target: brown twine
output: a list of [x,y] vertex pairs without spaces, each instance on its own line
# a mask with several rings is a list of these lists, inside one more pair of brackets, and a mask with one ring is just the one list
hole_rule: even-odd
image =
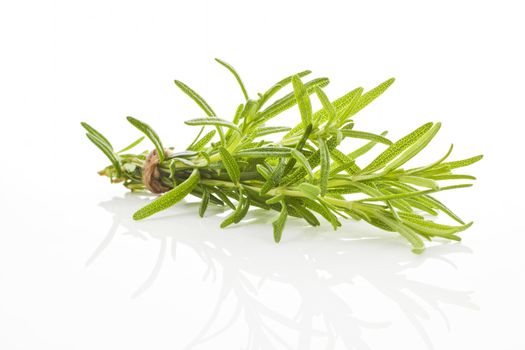
[[160,171],[158,167],[160,159],[156,149],[148,155],[145,161],[143,168],[143,172],[142,179],[145,186],[150,192],[158,194],[166,192],[171,189],[163,184],[162,185]]

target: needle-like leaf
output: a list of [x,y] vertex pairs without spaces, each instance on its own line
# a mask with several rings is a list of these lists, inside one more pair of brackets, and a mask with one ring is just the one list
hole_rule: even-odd
[[280,213],[277,217],[272,223],[274,232],[274,239],[276,243],[279,243],[281,239],[283,230],[285,225],[288,214],[287,207],[284,201],[282,201],[281,204],[282,208]]
[[166,209],[174,205],[188,195],[198,184],[200,178],[199,169],[194,169],[191,175],[183,182],[171,190],[147,205],[135,212],[133,215],[133,220],[141,220]]
[[[305,127],[312,123],[312,108],[310,99],[305,87],[298,76],[294,76],[292,79],[292,83],[294,90],[295,97],[300,111],[301,118]],[[318,87],[315,88],[318,89]]]
[[232,73],[237,81],[239,85],[246,100],[250,99],[249,98],[248,94],[243,82],[239,75],[233,67],[229,64],[215,57],[215,61],[222,65]]
[[218,126],[224,126],[239,131],[238,127],[234,124],[226,120],[218,118],[195,118],[197,119],[193,119],[185,121],[184,123],[188,125],[195,126],[209,125]]
[[315,91],[323,107],[323,110],[327,112],[326,113],[328,117],[327,125],[330,126],[334,123],[337,116],[337,112],[335,107],[334,106],[329,100],[325,93],[319,87],[315,87]]
[[275,127],[262,127],[256,130],[255,135],[255,137],[260,137],[265,136],[271,134],[285,132],[289,131],[291,129],[288,127],[281,127],[277,126]]
[[367,92],[360,97],[357,102],[349,113],[349,117],[354,115],[369,104],[374,100],[381,95],[393,84],[395,80],[394,78],[390,78],[376,87]]
[[343,129],[341,132],[343,136],[353,138],[364,139],[388,145],[392,145],[392,142],[386,138],[382,136],[367,132],[353,130],[349,130]]
[[81,122],[82,127],[88,131],[88,133],[96,137],[107,149],[112,150],[113,150],[113,148],[110,142],[99,132],[91,126],[85,122]]
[[312,169],[307,159],[304,155],[304,154],[299,151],[295,149],[292,149],[291,152],[292,157],[307,171],[308,175],[311,179],[313,178]]
[[436,123],[433,127],[420,137],[397,158],[385,167],[384,172],[387,173],[394,170],[398,168],[404,164],[411,159],[423,149],[425,148],[428,143],[432,140],[439,130],[441,126],[441,123]]
[[230,178],[234,184],[238,185],[240,180],[240,171],[239,167],[237,163],[233,157],[228,151],[227,149],[221,146],[219,149],[223,163],[225,167]]
[[117,152],[117,154],[120,154],[125,152],[128,151],[133,148],[139,144],[144,140],[145,136],[142,136],[127,146]]
[[200,207],[199,210],[199,216],[203,218],[206,211],[209,204],[210,196],[210,194],[207,188],[204,188]]
[[175,84],[201,108],[206,114],[207,115],[211,117],[216,115],[212,108],[209,105],[202,97],[188,86],[182,82],[178,80],[174,80]]
[[381,168],[415,142],[429,130],[434,125],[431,123],[427,123],[412,132],[399,140],[393,144],[387,149],[377,157],[366,167],[362,171],[363,174],[371,173]]
[[279,147],[259,147],[261,148],[256,148],[244,149],[240,151],[235,154],[236,157],[255,158],[281,157],[286,157],[290,156],[291,152],[291,148]]
[[211,141],[216,133],[216,130],[212,130],[206,134],[199,140],[189,147],[188,146],[188,150],[196,151],[200,151],[201,150]]
[[164,159],[165,155],[164,148],[159,137],[155,131],[147,124],[135,118],[128,116],[127,119],[130,123],[146,135],[154,145],[157,150],[160,161],[161,163]]
[[[261,124],[269,120],[277,115],[282,112],[294,106],[297,102],[294,91],[283,97],[272,104],[263,111],[262,111],[257,119],[258,123]],[[323,87],[329,84],[329,80],[326,78],[319,78],[308,82],[304,84],[304,88],[308,95],[314,92],[315,87]]]
[[90,140],[92,142],[105,154],[115,168],[118,174],[122,173],[121,172],[121,168],[120,163],[117,157],[113,152],[112,150],[108,148],[107,144],[103,140],[99,139],[96,135],[88,133],[86,135]]
[[320,182],[321,194],[324,195],[327,189],[329,176],[330,166],[330,152],[323,138],[319,138],[318,141],[319,145],[320,157],[321,169]]
[[293,75],[291,75],[281,80],[274,85],[265,92],[262,96],[259,101],[259,105],[262,106],[269,99],[280,90],[291,82],[293,76],[297,76],[301,78],[309,74],[311,74],[311,70],[306,70]]

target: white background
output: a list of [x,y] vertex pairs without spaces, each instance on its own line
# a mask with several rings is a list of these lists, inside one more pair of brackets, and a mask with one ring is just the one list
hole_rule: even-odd
[[[524,262],[525,226],[523,218],[523,149],[525,56],[523,42],[525,27],[520,1],[147,1],[105,1],[7,1],[0,4],[0,113],[2,133],[0,267],[0,349],[502,349],[524,349]],[[326,225],[314,230],[290,220],[280,245],[273,244],[269,214],[222,231],[218,226],[224,213],[215,208],[203,219],[198,219],[196,203],[182,203],[158,217],[135,224],[129,215],[150,199],[133,195],[95,174],[107,161],[85,137],[78,122],[87,121],[106,134],[118,148],[139,135],[125,120],[128,114],[148,121],[166,142],[182,151],[197,130],[183,124],[183,120],[202,116],[199,109],[174,86],[173,79],[183,80],[202,94],[222,117],[229,118],[243,98],[230,74],[212,60],[217,56],[235,65],[253,97],[286,75],[305,69],[332,79],[326,93],[333,99],[357,86],[370,88],[392,76],[398,79],[387,93],[355,117],[360,129],[377,132],[388,129],[393,140],[427,121],[443,121],[442,130],[421,158],[436,159],[454,142],[456,159],[483,153],[486,159],[467,170],[478,177],[475,187],[439,196],[464,218],[475,222],[460,244],[440,244],[415,257],[401,238],[350,221],[335,233]],[[291,124],[299,119],[295,109],[287,115]]]

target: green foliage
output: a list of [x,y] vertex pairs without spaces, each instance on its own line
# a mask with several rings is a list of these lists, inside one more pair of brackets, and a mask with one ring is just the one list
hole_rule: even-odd
[[[466,223],[444,204],[433,197],[435,193],[469,187],[472,183],[454,182],[476,179],[469,174],[453,173],[455,169],[471,165],[482,159],[481,155],[461,160],[449,161],[453,146],[443,156],[430,163],[404,169],[431,143],[441,127],[441,123],[426,123],[395,142],[386,138],[387,131],[380,134],[355,130],[353,117],[383,93],[395,81],[391,78],[365,93],[361,86],[332,101],[322,89],[330,82],[327,78],[316,78],[304,83],[301,79],[312,72],[306,70],[280,80],[256,99],[250,99],[240,76],[230,64],[217,59],[219,63],[230,71],[237,81],[246,101],[238,106],[231,121],[219,118],[203,98],[182,82],[175,81],[176,85],[204,111],[207,117],[188,120],[185,124],[200,126],[200,131],[186,150],[175,151],[171,148],[165,149],[155,131],[148,124],[131,117],[127,119],[152,141],[160,157],[158,166],[159,181],[169,190],[132,215],[135,220],[143,219],[168,208],[190,194],[202,198],[198,214],[203,217],[209,205],[226,205],[233,210],[221,223],[222,228],[242,222],[251,206],[279,212],[272,224],[275,242],[280,242],[288,217],[298,217],[313,226],[321,225],[320,219],[326,220],[335,230],[341,227],[340,217],[365,221],[383,230],[396,232],[408,241],[414,253],[422,253],[425,247],[423,240],[442,239],[460,241],[459,233],[470,227],[473,223]],[[105,136],[86,123],[82,123],[89,139],[107,156],[111,164],[99,173],[133,190],[145,190],[143,175],[147,162],[147,153],[125,154],[142,142],[143,136],[117,153]],[[266,123],[297,104],[301,122],[292,128],[266,125]],[[341,151],[340,144],[344,144],[349,140],[367,142],[346,153]],[[373,151],[378,143],[383,149],[367,164],[361,164],[362,156]],[[436,216],[442,212],[457,223],[454,225],[437,222]],[[323,107],[313,112],[310,97],[314,92]],[[269,141],[264,136],[286,133],[280,141]],[[265,107],[270,100],[286,87],[288,92]],[[202,135],[208,126],[217,128]],[[226,134],[222,132],[222,127],[229,128]],[[447,186],[442,186],[440,181],[447,181]]]
[[156,149],[159,156],[161,163],[164,159],[164,148],[159,137],[155,131],[147,124],[139,120],[129,116],[127,119],[130,123],[146,135],[154,145]]
[[232,73],[237,81],[239,85],[246,100],[248,101],[249,97],[246,89],[239,75],[233,67],[229,64],[217,58],[214,59],[218,62],[218,63],[222,65]]
[[319,146],[321,170],[320,179],[320,183],[321,193],[323,196],[326,192],[328,185],[329,174],[330,166],[330,152],[323,138],[319,137],[318,142]]
[[205,126],[209,125],[216,126],[223,126],[234,129],[238,131],[239,131],[238,127],[234,124],[233,123],[223,119],[217,118],[195,118],[197,119],[193,119],[185,121],[184,123],[188,125],[195,126]]
[[227,149],[221,146],[219,149],[223,164],[231,180],[234,184],[238,185],[240,180],[240,171],[239,167],[237,163],[230,153],[229,153]]
[[272,223],[273,227],[274,239],[276,243],[279,243],[281,239],[285,224],[288,216],[288,212],[286,203],[283,200],[281,203],[281,209],[280,213]]
[[193,143],[188,148],[188,150],[197,151],[199,151],[203,149],[213,138],[216,133],[216,130],[212,130],[206,134],[200,139],[197,141]]
[[[294,76],[292,79],[292,86],[293,84],[295,98],[297,102],[304,127],[312,123],[312,107],[310,99],[307,91],[305,87],[298,76]],[[317,86],[316,89],[320,89]]]
[[133,220],[141,220],[170,207],[177,203],[189,194],[198,184],[200,177],[199,169],[194,169],[189,177],[179,185],[137,211],[133,215]]
[[144,140],[145,136],[142,136],[127,146],[117,152],[119,154],[123,153],[132,149],[142,142]]
[[211,117],[216,115],[212,108],[209,105],[203,98],[188,86],[180,81],[176,80],[175,79],[175,84],[188,96],[206,113],[206,115]]
[[87,133],[86,136],[105,154],[112,164],[115,169],[117,173],[117,175],[120,175],[122,170],[121,171],[121,166],[118,157],[106,144],[106,143],[93,134]]

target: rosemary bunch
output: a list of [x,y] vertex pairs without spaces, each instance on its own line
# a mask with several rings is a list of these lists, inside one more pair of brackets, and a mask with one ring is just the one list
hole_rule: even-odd
[[[182,82],[175,81],[176,85],[200,107],[206,116],[186,121],[186,125],[199,126],[200,130],[194,140],[185,150],[179,151],[165,147],[156,133],[148,124],[132,117],[126,119],[143,133],[142,137],[118,152],[104,136],[86,123],[81,124],[87,131],[87,137],[110,159],[111,165],[98,173],[109,177],[112,182],[121,182],[132,191],[145,190],[162,195],[134,213],[133,218],[140,221],[175,204],[190,194],[201,198],[200,217],[204,215],[209,203],[231,207],[232,211],[221,224],[222,228],[238,223],[246,216],[251,206],[277,211],[273,226],[274,240],[279,243],[288,216],[301,218],[313,226],[319,226],[321,217],[336,229],[341,226],[340,218],[363,220],[386,231],[397,232],[409,241],[414,253],[421,253],[425,247],[423,239],[430,240],[435,237],[460,241],[458,233],[468,228],[473,223],[466,223],[432,195],[436,192],[472,186],[464,183],[442,186],[439,182],[451,180],[475,180],[473,176],[453,173],[455,169],[467,166],[481,160],[481,155],[457,161],[448,161],[452,145],[443,157],[430,164],[404,169],[405,164],[426,147],[440,129],[441,123],[425,123],[395,142],[388,139],[386,133],[376,134],[355,129],[353,118],[356,114],[384,92],[395,80],[391,79],[366,92],[359,87],[331,102],[322,89],[330,81],[325,77],[302,82],[311,71],[303,71],[283,79],[255,98],[250,98],[240,77],[230,64],[216,60],[231,72],[239,84],[245,99],[238,107],[232,120],[221,119],[202,97]],[[297,104],[301,120],[294,128],[266,124]],[[340,145],[347,139],[363,139],[366,143],[348,154],[340,150]],[[131,152],[146,137],[153,143],[155,150],[138,153]],[[455,221],[455,225],[437,223],[428,218],[437,216],[441,211]],[[380,152],[369,164],[361,164],[360,157],[380,146]],[[292,91],[271,103],[272,98],[282,89],[291,86]],[[318,98],[322,105],[320,110],[313,112],[310,98]],[[265,136],[280,133],[284,135],[279,142],[266,140]]]

